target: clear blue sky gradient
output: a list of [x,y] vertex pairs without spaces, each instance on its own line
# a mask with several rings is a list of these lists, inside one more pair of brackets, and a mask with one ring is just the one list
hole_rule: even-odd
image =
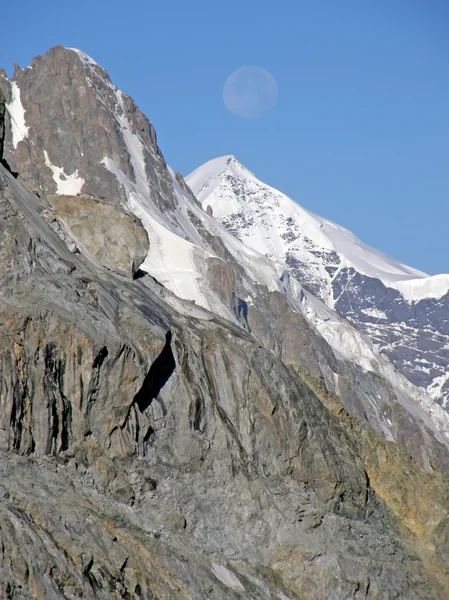
[[[145,0],[124,2],[97,0],[70,2],[20,0],[3,12],[0,63],[11,74],[13,61],[25,68],[33,57],[58,44],[83,49],[108,71],[116,85],[132,96],[156,127],[159,143],[169,164],[184,175],[213,157],[231,153],[266,182],[283,191],[309,209],[354,231],[362,240],[415,267],[432,274],[449,271],[449,0],[378,0],[369,3],[352,0],[228,0],[224,2],[209,0]],[[268,115],[256,120],[240,120],[227,112],[222,101],[222,88],[228,74],[246,64],[269,69],[279,84],[279,103]]]

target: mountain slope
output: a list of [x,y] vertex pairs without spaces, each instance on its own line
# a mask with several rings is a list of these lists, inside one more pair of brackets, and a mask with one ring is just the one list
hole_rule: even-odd
[[449,275],[427,276],[423,273],[400,263],[378,251],[365,245],[347,230],[302,208],[288,197],[260,181],[232,156],[225,156],[208,162],[187,177],[186,181],[204,208],[211,206],[215,217],[230,231],[249,246],[270,257],[327,304],[356,323],[380,348],[413,383],[425,389],[445,408],[449,397]]
[[[58,47],[34,61],[32,67],[16,73],[14,81],[3,80],[7,102],[4,157],[26,186],[47,198],[79,193],[90,195],[137,216],[147,231],[150,249],[139,273],[146,272],[175,295],[169,298],[174,308],[180,308],[176,297],[191,301],[190,314],[198,316],[198,307],[203,307],[248,330],[263,345],[282,358],[284,362],[322,380],[330,392],[338,394],[345,408],[387,439],[403,442],[417,461],[427,469],[435,459],[448,471],[449,416],[433,401],[399,374],[385,357],[380,356],[368,338],[325,306],[291,277],[287,277],[283,267],[238,240],[202,209],[183,180],[166,165],[157,143],[154,129],[132,100],[114,86],[106,72],[93,60],[80,51]],[[57,209],[58,203],[50,202],[58,231],[75,248],[85,245],[73,217]],[[12,113],[7,107],[20,100],[20,106],[13,113],[22,115],[26,126],[21,139],[15,138]],[[66,196],[65,205],[76,202],[76,196]]]
[[369,339],[284,272],[280,266],[236,239],[200,207],[183,179],[166,166],[152,126],[130,98],[115,88],[105,71],[82,52],[59,47],[34,60],[31,68],[16,71],[13,81],[0,76],[0,159],[0,594],[12,600],[78,597],[92,598],[164,599],[185,598],[291,600],[362,598],[444,599],[448,594],[447,510],[449,505],[448,414],[399,374],[375,349]]
[[[174,310],[170,292],[147,277],[136,280],[99,263],[76,237],[77,250],[54,229],[55,217],[45,198],[27,192],[0,164],[0,348],[0,528],[0,596],[14,600],[81,598],[177,599],[182,598],[289,600],[317,600],[330,595],[337,600],[362,595],[380,600],[392,594],[412,600],[444,600],[449,586],[445,571],[445,527],[449,489],[448,476],[423,470],[404,448],[367,431],[345,413],[337,399],[320,391],[321,401],[310,386],[244,330],[197,307],[194,317],[188,302],[178,300]],[[121,214],[127,223],[130,215],[116,207],[114,216],[105,208],[104,219],[91,224],[96,237],[104,235]]]

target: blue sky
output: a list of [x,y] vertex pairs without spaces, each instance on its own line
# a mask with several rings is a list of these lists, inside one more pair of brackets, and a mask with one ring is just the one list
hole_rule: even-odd
[[[149,0],[122,2],[97,0],[70,2],[44,1],[19,1],[3,14],[0,65],[10,73],[13,61],[25,68],[33,57],[58,44],[82,49],[108,70],[115,84],[133,97],[156,127],[159,143],[169,164],[184,175],[211,158],[231,153],[266,182],[283,191],[309,209],[348,228],[366,242],[411,265],[432,274],[449,271],[449,1],[440,0],[378,0],[374,2],[349,0],[231,0],[223,2],[208,0]],[[275,108],[261,119],[247,120],[236,118],[226,111],[222,101],[222,88],[230,72],[248,64],[268,69],[278,82],[279,99]]]

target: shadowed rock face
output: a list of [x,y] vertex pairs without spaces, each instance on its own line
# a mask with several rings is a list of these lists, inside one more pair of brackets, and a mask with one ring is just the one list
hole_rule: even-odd
[[[160,354],[152,364],[149,371],[144,380],[142,386],[134,398],[134,401],[142,413],[150,406],[152,401],[156,398],[175,370],[176,364],[171,347],[172,334],[169,330],[166,335],[166,343]],[[199,416],[198,413],[195,418],[198,420]],[[199,409],[195,409],[197,414]]]
[[[282,295],[260,286],[257,306],[244,306],[245,279],[241,267],[212,258],[207,265],[219,294],[233,303],[242,328],[173,296],[149,276],[133,280],[88,247],[91,229],[77,231],[63,196],[53,203],[54,181],[45,164],[19,163],[42,196],[39,200],[0,166],[0,594],[8,598],[244,598],[279,599],[366,598],[443,599],[449,595],[447,533],[448,481],[435,464],[443,451],[432,436],[396,404],[386,383],[342,363],[300,315],[293,314]],[[386,441],[376,433],[374,416],[363,417],[359,399],[375,392],[381,394],[401,432],[421,436],[413,445],[419,465],[402,445]],[[58,48],[32,68],[67,85],[71,77],[84,89],[71,58]],[[107,238],[108,231],[96,214],[106,203],[75,195],[88,220],[92,209],[95,234]],[[129,215],[108,186],[107,211],[127,233]],[[336,371],[345,382],[347,410],[326,386]],[[162,183],[166,174],[154,172],[154,197],[169,202]],[[86,181],[96,179],[77,164],[72,165]],[[57,165],[70,175],[70,164],[58,160]],[[58,227],[58,218],[66,223],[70,231]],[[57,217],[59,200],[65,213]],[[102,117],[85,114],[94,123]],[[13,155],[21,157],[23,142]],[[155,160],[164,163],[155,148]]]

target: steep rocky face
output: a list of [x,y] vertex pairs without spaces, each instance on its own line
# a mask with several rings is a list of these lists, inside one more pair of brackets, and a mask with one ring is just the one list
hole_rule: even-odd
[[211,206],[215,216],[226,228],[250,246],[280,262],[285,270],[333,308],[348,318],[372,339],[410,381],[428,391],[445,408],[449,392],[449,322],[447,317],[449,302],[449,275],[442,275],[431,277],[400,263],[365,245],[350,232],[304,209],[276,190],[260,181],[233,157],[222,157],[205,164],[187,177],[187,181],[205,208]]
[[[2,538],[0,567],[2,592],[8,598],[118,597],[143,598],[283,598],[362,597],[445,598],[445,582],[439,550],[445,548],[447,476],[425,472],[403,451],[360,428],[319,386],[322,381],[296,374],[242,330],[199,309],[193,318],[189,305],[178,300],[178,311],[169,306],[170,295],[150,279],[129,280],[92,261],[87,252],[71,253],[41,213],[44,205],[2,169],[1,178],[2,235],[1,288],[2,375],[1,476],[0,513]],[[386,452],[391,476],[383,473]],[[398,489],[389,482],[402,474]]]
[[418,462],[427,468],[432,460],[436,460],[443,469],[447,470],[447,417],[442,408],[408,382],[385,357],[378,354],[366,338],[347,321],[325,307],[306,291],[295,287],[291,291],[288,280],[280,291],[272,291],[259,285],[248,302],[241,298],[248,298],[248,281],[241,267],[229,268],[233,258],[220,241],[214,239],[214,251],[229,263],[226,267],[216,259],[209,259],[208,267],[214,275],[211,279],[212,286],[225,304],[231,299],[235,317],[266,347],[273,351],[288,365],[295,367],[321,380],[329,391],[338,394],[346,410],[387,439],[403,442]]
[[[447,598],[447,489],[447,443],[410,389],[381,375],[388,362],[371,372],[340,356],[300,309],[308,293],[279,275],[271,262],[241,245],[200,208],[181,178],[167,169],[147,121],[131,101],[113,87],[104,71],[79,51],[56,48],[6,84],[6,157],[19,173],[18,181],[0,166],[0,361],[0,484],[0,589],[7,598],[306,598]],[[63,111],[55,129],[37,82],[47,90],[54,111]],[[150,249],[142,271],[130,276],[130,266],[149,242]],[[82,128],[82,120],[98,127],[92,147]],[[116,223],[119,246],[111,248],[110,226]],[[341,320],[334,324],[352,336],[358,333]],[[326,313],[322,320],[329,325],[337,317]],[[214,300],[214,313],[201,308]],[[149,238],[131,213],[139,215]],[[29,111],[43,116],[29,122]],[[70,113],[78,106],[84,119]],[[22,186],[39,191],[40,198]]]
[[1,90],[0,91],[0,157],[3,158],[3,152],[5,132],[5,113],[6,109],[5,104],[5,99]]
[[[38,190],[46,207],[51,225],[72,252],[77,252],[81,246],[108,268],[135,275],[137,267],[150,274],[172,292],[241,325],[288,364],[295,364],[315,377],[321,377],[330,391],[339,394],[346,408],[388,439],[404,440],[414,457],[427,469],[434,459],[445,469],[449,468],[446,449],[449,442],[449,418],[429,401],[397,378],[391,365],[384,363],[350,325],[313,309],[313,318],[308,315],[315,301],[294,282],[290,282],[276,265],[240,243],[199,207],[188,186],[167,167],[157,145],[154,130],[132,100],[115,87],[104,70],[80,51],[57,47],[34,61],[31,68],[17,69],[13,81],[0,78],[6,98],[5,157],[28,189]],[[367,354],[370,358],[361,365],[351,356],[340,357],[341,340],[325,339],[317,326],[332,323],[338,330],[365,347],[365,351],[356,350],[355,356]],[[146,260],[140,265],[147,241],[139,238],[139,228],[122,213],[134,213],[145,227],[150,244]]]
[[[172,210],[176,203],[163,158],[158,148],[154,128],[139,110],[131,98],[119,92],[103,69],[80,52],[57,47],[42,57],[34,58],[31,69],[17,70],[14,78],[15,94],[11,101],[7,116],[18,131],[6,140],[4,151],[5,157],[14,169],[19,172],[29,188],[45,194],[51,193],[74,194],[81,191],[98,198],[107,198],[109,202],[125,202],[124,188],[102,163],[104,157],[109,157],[125,177],[136,184],[140,173],[134,172],[129,152],[123,142],[124,128],[138,133],[143,142],[142,168],[150,180],[153,192],[152,201],[162,210]],[[26,106],[26,119],[22,116],[23,123],[18,115],[24,114]]]

